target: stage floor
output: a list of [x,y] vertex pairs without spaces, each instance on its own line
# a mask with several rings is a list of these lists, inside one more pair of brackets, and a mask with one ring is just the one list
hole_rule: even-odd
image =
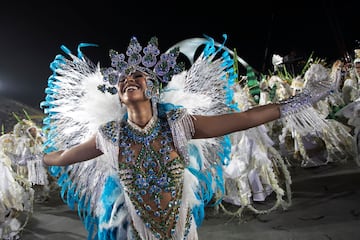
[[[320,167],[304,169],[298,168],[290,169],[292,177],[292,204],[287,210],[279,209],[265,215],[255,216],[249,212],[245,212],[242,220],[228,216],[221,212],[215,216],[211,210],[207,212],[203,225],[199,229],[199,239],[214,240],[222,239],[227,240],[251,240],[255,239],[270,240],[360,240],[360,168],[352,162],[344,164],[333,164]],[[51,197],[47,202],[34,205],[34,211],[21,236],[21,240],[38,240],[43,239],[60,240],[78,240],[87,238],[87,234],[76,213],[68,208],[59,197],[59,192],[52,192]],[[272,205],[271,195],[269,200],[262,204]],[[232,206],[233,210],[237,209]]]

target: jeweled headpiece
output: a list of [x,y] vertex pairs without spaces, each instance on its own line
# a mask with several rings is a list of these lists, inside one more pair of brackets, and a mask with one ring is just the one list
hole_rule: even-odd
[[[177,63],[176,60],[179,54],[179,47],[173,49],[167,53],[160,54],[158,47],[158,40],[156,37],[152,37],[145,48],[140,45],[136,37],[132,37],[130,41],[129,45],[125,54],[121,53],[120,54],[116,51],[112,49],[108,52],[111,59],[111,67],[102,69],[103,79],[105,84],[98,86],[98,89],[103,92],[108,92],[112,94],[117,94],[117,85],[119,80],[136,71],[146,72],[154,82],[154,84],[158,86],[159,82],[166,83],[170,81],[172,76],[181,72],[185,68],[183,63]],[[140,54],[142,50],[143,55]],[[156,57],[160,55],[159,59]]]

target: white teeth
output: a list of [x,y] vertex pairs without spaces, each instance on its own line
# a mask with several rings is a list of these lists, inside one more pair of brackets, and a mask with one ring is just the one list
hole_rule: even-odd
[[139,88],[135,86],[130,86],[126,88],[126,91],[131,90],[136,90]]

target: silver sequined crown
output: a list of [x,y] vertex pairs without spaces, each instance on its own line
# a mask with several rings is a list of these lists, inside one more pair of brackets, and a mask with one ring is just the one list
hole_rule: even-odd
[[[184,68],[184,63],[177,63],[176,60],[179,54],[179,48],[177,47],[166,53],[160,55],[160,51],[158,48],[158,40],[156,37],[152,37],[145,48],[140,45],[136,37],[132,37],[130,41],[129,45],[125,54],[121,53],[120,54],[116,51],[112,49],[108,52],[111,59],[111,67],[107,68],[101,70],[105,84],[98,86],[98,89],[103,92],[108,92],[112,94],[116,94],[117,90],[115,86],[118,84],[119,80],[136,71],[141,71],[149,74],[157,86],[159,82],[165,83],[169,82],[172,76],[181,72]],[[142,50],[143,55],[140,54]],[[128,57],[126,61],[126,56]]]

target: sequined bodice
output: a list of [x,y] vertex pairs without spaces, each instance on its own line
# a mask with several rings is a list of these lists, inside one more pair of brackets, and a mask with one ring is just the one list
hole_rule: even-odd
[[180,156],[175,152],[170,128],[167,121],[158,119],[146,134],[138,131],[125,122],[121,122],[121,130],[119,138],[119,174],[124,186],[125,190],[128,194],[136,210],[136,212],[143,220],[146,226],[151,229],[155,236],[162,239],[170,239],[169,234],[174,234],[182,197],[184,166],[184,162]]

